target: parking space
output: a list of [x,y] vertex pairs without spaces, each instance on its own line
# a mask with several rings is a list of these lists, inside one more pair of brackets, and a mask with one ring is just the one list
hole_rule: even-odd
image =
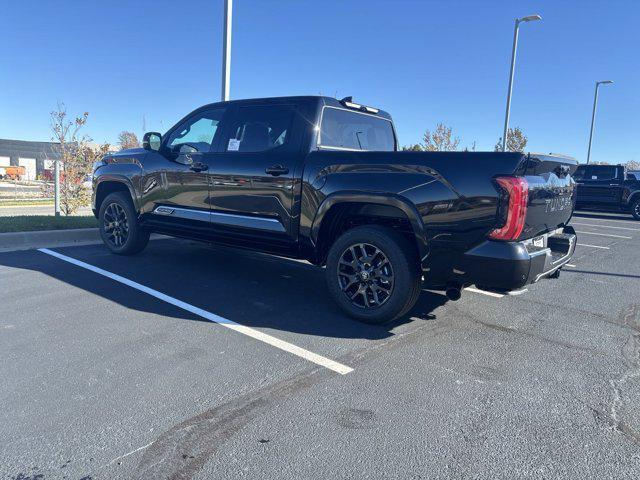
[[101,245],[0,254],[0,280],[5,301],[0,304],[0,373],[5,384],[0,395],[0,436],[5,439],[0,465],[3,478],[235,478],[508,478],[518,476],[565,478],[638,478],[640,474],[640,287],[640,225],[626,217],[583,213],[573,219],[580,241],[570,267],[564,268],[559,280],[542,281],[519,295],[497,295],[470,287],[456,303],[438,293],[425,291],[409,316],[389,326],[368,326],[346,319],[328,298],[322,270],[302,262],[173,239],[156,240],[141,254],[130,258],[111,255]]

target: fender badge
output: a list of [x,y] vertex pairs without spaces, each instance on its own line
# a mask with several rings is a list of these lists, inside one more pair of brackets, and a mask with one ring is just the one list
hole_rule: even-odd
[[173,214],[175,210],[173,208],[165,207],[159,206],[161,207],[157,207],[154,211],[155,214],[165,215],[169,215]]

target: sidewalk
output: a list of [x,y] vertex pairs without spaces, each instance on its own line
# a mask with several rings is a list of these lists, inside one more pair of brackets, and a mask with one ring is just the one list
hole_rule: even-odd
[[[53,205],[32,205],[30,206],[0,206],[0,217],[31,215],[53,215],[55,214]],[[94,214],[89,206],[80,208],[72,215],[86,216]]]

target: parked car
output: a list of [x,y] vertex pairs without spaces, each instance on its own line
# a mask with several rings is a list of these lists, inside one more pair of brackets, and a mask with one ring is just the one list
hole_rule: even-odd
[[105,245],[115,254],[133,254],[145,248],[151,231],[303,259],[325,267],[328,290],[344,312],[365,322],[382,323],[402,316],[414,306],[423,285],[445,291],[450,299],[459,299],[462,288],[473,283],[483,288],[505,291],[515,290],[546,277],[556,277],[575,251],[576,235],[569,223],[575,202],[575,184],[571,175],[578,163],[568,158],[519,153],[431,152],[399,152],[394,125],[388,113],[344,99],[308,96],[233,101],[206,105],[187,115],[164,135],[153,131],[144,135],[143,148],[108,153],[93,171],[93,207]]
[[636,220],[640,220],[640,176],[633,172],[625,172],[623,165],[579,165],[573,177],[578,184],[577,193],[577,209],[631,213]]

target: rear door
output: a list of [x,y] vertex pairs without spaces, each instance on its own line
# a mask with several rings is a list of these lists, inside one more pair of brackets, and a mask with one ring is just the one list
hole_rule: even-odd
[[236,237],[245,241],[254,240],[259,243],[288,244],[294,241],[297,235],[297,225],[292,218],[295,172],[302,160],[300,149],[302,134],[301,122],[296,122],[297,106],[289,103],[245,103],[235,106],[210,169],[210,186],[211,228],[228,238]]

